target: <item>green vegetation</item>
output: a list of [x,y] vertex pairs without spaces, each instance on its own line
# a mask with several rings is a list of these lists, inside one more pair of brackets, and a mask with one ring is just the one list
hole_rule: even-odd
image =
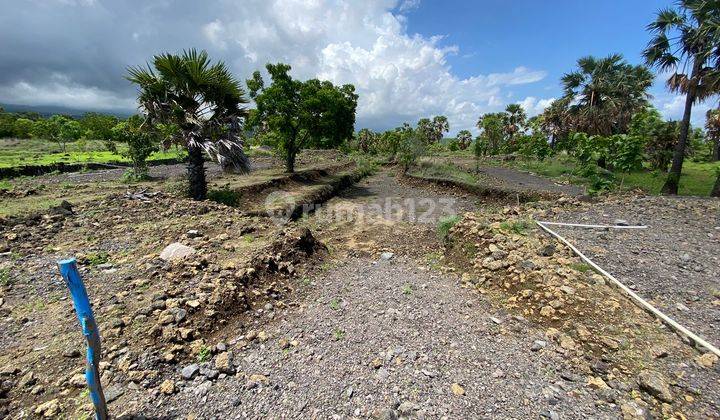
[[226,186],[216,190],[212,190],[208,191],[207,196],[209,200],[229,206],[234,207],[238,206],[240,198],[240,195],[237,191],[233,190],[229,187]]
[[97,251],[99,252],[90,253],[85,256],[85,260],[87,264],[93,266],[103,264],[109,262],[109,254],[105,251]]
[[10,269],[8,268],[4,268],[0,269],[0,286],[7,286],[11,284],[10,273]]
[[528,232],[526,231],[531,228],[533,224],[531,221],[525,220],[520,220],[516,221],[508,221],[500,223],[500,228],[504,231],[511,232],[520,235],[524,235]]
[[338,299],[334,298],[330,301],[329,305],[332,310],[339,310],[340,308],[339,302]]
[[404,295],[408,295],[412,294],[413,290],[412,285],[408,283],[405,283],[402,288],[402,292]]
[[443,217],[438,221],[437,232],[438,236],[442,241],[448,236],[450,229],[458,223],[461,217],[457,215],[452,215],[450,216]]
[[303,82],[293,79],[289,73],[291,66],[282,63],[274,64],[267,63],[266,68],[271,78],[271,84],[266,87],[259,71],[254,72],[252,78],[246,81],[252,98],[258,107],[250,116],[250,126],[260,130],[259,135],[266,137],[284,159],[287,173],[294,172],[296,156],[305,147],[333,148],[338,147],[353,134],[358,97],[355,93],[354,85],[347,84],[337,88],[331,82],[314,79]]
[[212,358],[211,349],[208,347],[203,345],[200,349],[197,358],[198,363],[203,363],[210,360]]
[[335,341],[339,341],[345,338],[345,334],[346,334],[344,330],[337,328],[333,331],[333,337]]

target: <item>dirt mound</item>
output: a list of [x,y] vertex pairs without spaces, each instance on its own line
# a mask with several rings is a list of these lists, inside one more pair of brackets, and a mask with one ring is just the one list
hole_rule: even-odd
[[[567,248],[541,232],[531,219],[507,210],[503,213],[484,215],[466,214],[449,232],[446,242],[446,258],[457,267],[462,267],[466,272],[462,277],[483,293],[494,298],[508,309],[545,327],[547,340],[558,342],[559,350],[575,363],[590,385],[599,389],[610,389],[621,398],[638,402],[665,416],[676,414],[688,409],[687,402],[695,399],[675,399],[672,406],[664,399],[646,393],[637,393],[638,374],[649,367],[670,376],[675,368],[666,356],[670,353],[679,360],[691,361],[697,354],[606,282],[602,276],[594,272]],[[680,388],[673,388],[673,392],[683,392],[683,386],[675,382]]]

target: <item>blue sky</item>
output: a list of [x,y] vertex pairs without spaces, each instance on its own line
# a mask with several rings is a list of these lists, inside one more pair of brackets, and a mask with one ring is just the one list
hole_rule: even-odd
[[[543,81],[516,86],[507,92],[508,100],[520,100],[529,96],[540,98],[561,96],[560,78],[563,74],[572,70],[578,58],[586,55],[603,56],[620,52],[631,64],[643,64],[641,54],[650,37],[645,27],[660,9],[674,6],[674,2],[667,0],[609,0],[605,1],[567,0],[520,0],[448,1],[426,0],[406,12],[408,31],[426,36],[444,35],[441,44],[458,46],[458,53],[446,56],[452,72],[462,78],[478,73],[503,72],[510,67],[523,66],[548,72]],[[675,98],[665,90],[664,79],[659,78],[651,90],[660,107]]]
[[[450,136],[465,128],[477,132],[475,125],[480,114],[502,110],[508,103],[521,103],[532,116],[561,95],[560,76],[572,70],[578,57],[621,53],[633,64],[641,63],[640,54],[651,36],[644,29],[660,8],[672,5],[669,0],[485,0],[479,1],[391,0],[209,0],[201,4],[194,0],[77,0],[0,1],[0,103],[26,105],[62,106],[76,109],[126,113],[136,111],[136,89],[124,79],[128,65],[142,65],[155,54],[193,48],[206,49],[212,58],[224,61],[241,81],[270,62],[290,63],[293,76],[300,79],[319,78],[338,84],[352,83],[360,95],[356,128],[387,129],[436,115],[447,115],[451,125]],[[666,92],[662,79],[652,89],[655,105],[667,118],[680,118],[684,98]],[[693,123],[702,124],[704,111],[715,103],[695,107]]]

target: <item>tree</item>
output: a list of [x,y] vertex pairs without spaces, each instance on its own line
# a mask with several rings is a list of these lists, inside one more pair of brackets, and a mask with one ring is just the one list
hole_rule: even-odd
[[524,110],[520,104],[511,104],[506,107],[504,122],[504,129],[507,136],[507,146],[511,152],[515,149],[516,136],[525,129],[526,119],[527,118]]
[[118,123],[118,118],[111,115],[90,112],[84,114],[80,121],[83,132],[83,136],[89,139],[110,140],[113,135],[112,130]]
[[64,154],[66,151],[66,143],[80,138],[82,134],[82,128],[78,122],[62,115],[54,115],[47,119],[41,119],[34,122],[31,132],[32,136],[36,138],[43,138],[60,144]]
[[574,130],[574,121],[569,108],[571,100],[568,98],[562,98],[553,101],[543,112],[541,120],[539,121],[540,127],[543,132],[550,140],[550,147],[554,149],[559,146],[562,148],[568,148],[568,140],[570,135]]
[[361,152],[365,153],[369,153],[375,142],[376,134],[371,130],[366,128],[362,128],[358,133],[357,138],[358,144],[358,148]]
[[133,115],[125,121],[117,123],[111,130],[111,136],[115,141],[127,143],[128,149],[123,155],[131,160],[133,165],[132,176],[132,180],[139,180],[147,178],[147,165],[146,161],[149,156],[160,148],[159,133],[155,131],[153,126],[143,124],[143,118],[138,115]]
[[166,53],[154,56],[152,66],[130,68],[127,79],[141,87],[138,100],[145,115],[145,124],[152,126],[161,123],[176,127],[176,133],[163,142],[167,148],[172,142],[188,149],[188,173],[191,197],[196,200],[206,199],[207,191],[203,151],[216,161],[225,169],[233,169],[243,173],[249,171],[250,163],[243,150],[242,123],[248,112],[244,106],[248,101],[241,86],[223,62],[211,63],[207,52],[191,49],[179,55]]
[[673,151],[678,135],[678,124],[674,121],[664,121],[661,116],[658,110],[650,106],[645,109],[635,114],[630,124],[628,133],[632,136],[641,138],[644,144],[645,153],[652,168],[659,170],[666,171],[672,157]]
[[481,136],[486,140],[490,154],[494,155],[498,153],[505,140],[505,123],[506,115],[503,111],[498,113],[488,113],[481,116],[478,121],[477,126],[481,132]]
[[463,150],[467,149],[472,141],[472,135],[470,131],[466,130],[462,130],[457,134],[457,138],[459,149]]
[[720,160],[720,109],[716,109],[714,110],[708,110],[706,114],[706,122],[705,126],[708,139],[712,142],[713,147],[712,150],[712,161],[716,161]]
[[662,72],[673,72],[667,82],[670,91],[685,93],[685,102],[683,116],[680,126],[679,137],[674,150],[671,168],[666,181],[661,191],[666,194],[677,194],[685,155],[688,144],[692,106],[718,91],[718,73],[717,66],[720,60],[720,31],[717,24],[720,19],[720,9],[715,1],[695,0],[680,0],[678,10],[664,9],[659,11],[654,22],[646,26],[653,36],[643,54],[647,64],[656,67]]
[[255,100],[257,111],[253,116],[252,125],[266,124],[269,130],[277,134],[279,139],[277,146],[279,152],[285,157],[286,171],[290,173],[294,172],[296,157],[300,150],[310,145],[325,147],[339,146],[346,139],[351,138],[354,131],[355,114],[358,96],[354,92],[354,86],[350,85],[335,87],[330,82],[313,79],[303,82],[293,79],[289,74],[291,67],[284,63],[273,64],[267,63],[266,68],[271,78],[271,84],[266,87],[259,71],[254,72],[252,78],[247,80],[251,98]]
[[562,81],[565,93],[565,99],[575,103],[569,107],[575,118],[575,130],[594,135],[626,134],[628,124],[635,112],[647,106],[649,95],[646,90],[653,84],[653,74],[644,66],[634,66],[627,63],[620,54],[614,54],[604,58],[597,58],[590,56],[580,58],[577,62],[578,69],[563,76]]
[[33,125],[33,121],[25,118],[19,118],[14,121],[13,128],[13,132],[15,137],[25,139],[30,137]]

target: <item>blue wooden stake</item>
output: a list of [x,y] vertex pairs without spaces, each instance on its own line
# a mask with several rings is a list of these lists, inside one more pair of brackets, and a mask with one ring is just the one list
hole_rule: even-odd
[[84,335],[87,341],[86,378],[95,410],[95,420],[106,420],[108,416],[106,404],[100,379],[99,366],[101,354],[101,346],[99,332],[95,321],[86,290],[77,267],[75,258],[58,261],[60,273],[70,291],[78,319]]

